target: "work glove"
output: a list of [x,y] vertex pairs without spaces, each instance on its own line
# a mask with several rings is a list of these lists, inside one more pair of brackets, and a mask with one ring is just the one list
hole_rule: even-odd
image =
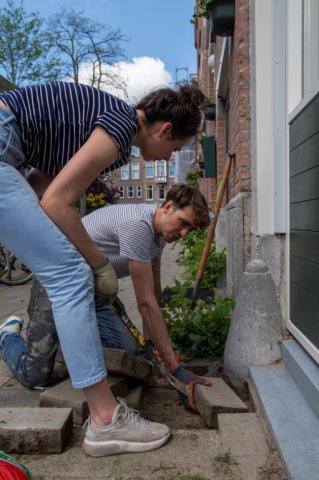
[[[200,384],[204,385],[209,386],[211,385],[211,381],[204,377],[199,376],[188,370],[180,366],[172,371],[172,375],[178,380],[183,383],[187,385],[196,384]],[[186,395],[181,392],[177,392],[182,402],[186,409],[194,411],[194,399]],[[193,389],[190,389],[190,394],[193,395]]]
[[95,294],[98,300],[102,301],[108,304],[112,304],[116,297],[118,293],[118,280],[114,270],[111,264],[107,258],[102,264],[92,269],[94,277]]

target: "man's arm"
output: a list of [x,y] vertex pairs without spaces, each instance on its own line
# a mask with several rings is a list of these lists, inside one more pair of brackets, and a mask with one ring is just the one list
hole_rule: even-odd
[[154,260],[152,264],[153,275],[154,283],[154,289],[157,301],[160,306],[161,298],[162,298],[161,277],[161,258],[159,257]]
[[137,302],[138,309],[142,317],[145,327],[147,333],[160,353],[163,360],[171,371],[178,367],[178,363],[176,360],[175,354],[172,348],[165,322],[162,315],[156,296],[155,291],[153,272],[151,263],[145,263],[128,260],[128,265],[134,288]]
[[53,176],[40,172],[38,169],[32,168],[31,169],[26,175],[26,178],[30,185],[39,197],[41,197],[54,178]]

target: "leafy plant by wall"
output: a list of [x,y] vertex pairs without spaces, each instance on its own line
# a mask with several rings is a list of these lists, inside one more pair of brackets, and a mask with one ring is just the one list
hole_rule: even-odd
[[[179,254],[177,264],[183,267],[185,272],[184,277],[185,282],[190,285],[195,280],[203,250],[205,241],[207,234],[207,229],[200,230],[195,230],[186,237],[180,240],[180,244],[182,248]],[[202,283],[202,287],[211,288],[216,287],[217,281],[224,273],[226,265],[226,253],[224,249],[222,252],[216,252],[215,243],[212,242],[210,249],[207,263]]]
[[201,286],[211,291],[211,297],[197,300],[193,309],[191,309],[191,300],[188,294],[189,287],[194,283],[202,253],[207,231],[203,230],[193,231],[193,232],[179,242],[182,247],[178,259],[178,264],[184,267],[184,274],[182,283],[175,279],[175,284],[171,289],[171,297],[163,311],[170,336],[176,351],[187,358],[220,357],[223,352],[229,327],[232,312],[234,305],[234,299],[230,297],[213,299],[214,293],[213,288],[225,270],[226,252],[216,252],[214,243],[211,245],[209,257]]

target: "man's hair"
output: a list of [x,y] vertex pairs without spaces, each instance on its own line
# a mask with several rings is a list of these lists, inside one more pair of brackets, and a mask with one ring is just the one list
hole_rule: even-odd
[[188,185],[183,184],[173,186],[168,192],[165,200],[162,205],[162,207],[170,201],[174,204],[177,209],[181,209],[185,208],[189,206],[194,210],[195,216],[196,228],[202,228],[207,226],[210,222],[209,211],[208,206],[206,200],[203,196],[198,189]]

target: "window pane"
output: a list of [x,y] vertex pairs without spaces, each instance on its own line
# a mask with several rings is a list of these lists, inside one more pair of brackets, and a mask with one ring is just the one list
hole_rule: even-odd
[[166,164],[165,160],[159,160],[161,161],[157,161],[156,168],[156,175],[159,176],[165,176],[166,172],[165,165]]
[[135,162],[131,163],[131,178],[133,179],[137,179],[137,181],[140,177],[140,167],[139,163]]
[[142,188],[139,184],[137,187],[137,198],[141,198],[142,196]]
[[175,177],[176,168],[175,161],[174,159],[174,161],[170,161],[169,164],[169,177]]
[[165,200],[165,189],[164,185],[158,185],[158,200]]
[[121,167],[121,179],[124,180],[129,180],[129,165],[126,165]]
[[153,185],[147,185],[146,188],[146,200],[153,200]]
[[150,162],[146,162],[146,177],[149,178],[153,178],[154,176],[154,162],[152,161],[148,161]]
[[135,157],[139,157],[140,155],[140,149],[138,147],[134,146],[132,146],[131,149],[131,156]]

